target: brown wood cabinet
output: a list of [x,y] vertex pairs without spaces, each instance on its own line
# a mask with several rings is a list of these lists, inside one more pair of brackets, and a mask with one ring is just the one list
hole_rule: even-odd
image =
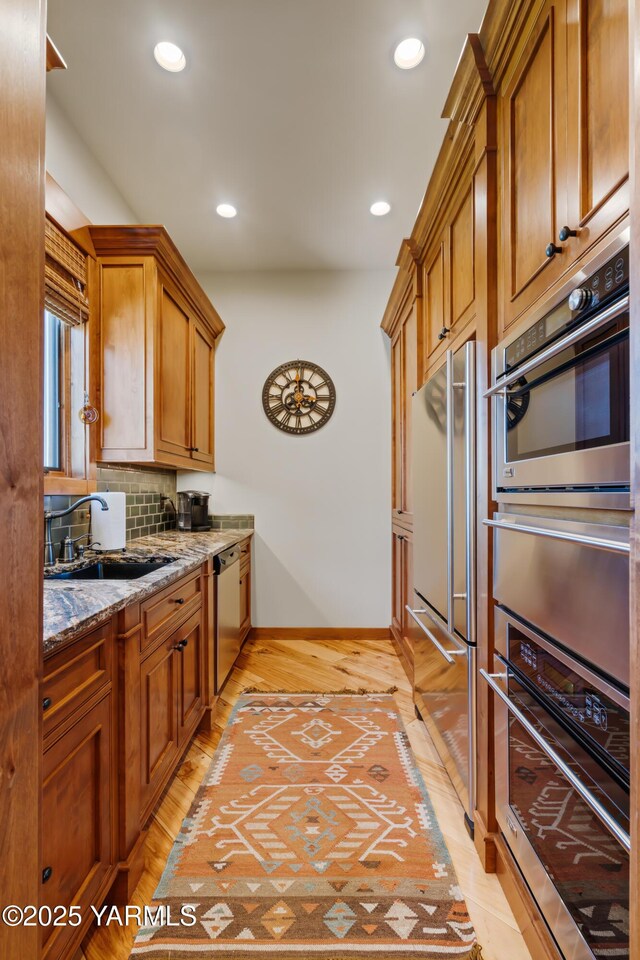
[[411,471],[412,443],[412,397],[418,385],[418,299],[412,284],[405,289],[402,304],[395,317],[391,317],[392,393],[392,512],[393,521],[410,529],[413,521],[413,495]]
[[114,878],[116,866],[115,828],[116,794],[115,707],[112,679],[113,634],[111,620],[46,661],[42,687],[45,728],[41,819],[43,824],[41,905],[48,907],[80,908],[82,920],[79,926],[42,926],[42,956],[48,960],[64,960],[74,952],[91,921],[90,905],[102,902]]
[[199,609],[140,661],[140,825],[144,824],[176,763],[178,756],[201,717],[203,704],[203,629],[201,612]]
[[240,561],[240,643],[242,644],[246,638],[251,628],[251,585],[252,581],[251,566],[251,550],[252,538],[247,538],[239,544],[239,548],[241,556]]
[[392,530],[392,637],[408,677],[413,682],[414,649],[413,644],[414,636],[413,623],[406,610],[406,604],[413,605],[413,536],[411,531],[394,524]]
[[101,411],[98,459],[109,462],[152,463],[197,470],[212,470],[214,466],[214,363],[216,342],[224,329],[223,323],[168,236],[163,227],[90,227],[89,231],[97,256],[92,287],[98,320],[92,354]]
[[475,209],[473,169],[475,160],[473,139],[467,143],[464,155],[457,160],[457,170],[445,202],[445,210],[440,212],[440,218],[445,223],[428,242],[427,251],[423,258],[423,293],[422,300],[423,350],[419,359],[420,385],[426,381],[429,371],[449,346],[452,338],[475,316],[476,285],[475,280]]
[[618,53],[628,49],[628,10],[625,0],[546,0],[542,3],[522,4],[523,17],[520,38],[509,61],[499,92],[502,197],[500,251],[501,290],[500,307],[501,326],[504,330],[628,212],[629,131],[628,124],[628,58]]

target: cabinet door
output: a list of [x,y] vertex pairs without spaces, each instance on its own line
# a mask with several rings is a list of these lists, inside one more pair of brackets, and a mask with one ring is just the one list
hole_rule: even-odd
[[402,636],[404,615],[403,607],[404,599],[402,567],[403,557],[403,550],[402,546],[406,533],[399,533],[394,529],[392,535],[392,628],[398,642]]
[[566,131],[567,92],[566,57],[566,0],[547,0],[526,38],[522,51],[505,83],[500,99],[503,209],[501,224],[500,264],[502,278],[502,324],[505,328],[544,291],[566,268],[565,252],[547,256],[548,244],[558,241],[558,234],[567,214]]
[[447,312],[445,297],[446,286],[445,281],[445,242],[443,237],[437,245],[435,250],[425,263],[423,283],[424,315],[425,324],[424,339],[426,346],[425,354],[428,359],[443,342],[439,337],[444,327],[449,328],[450,324]]
[[628,0],[570,0],[570,14],[568,18],[569,112],[569,205],[568,224],[579,235],[566,241],[567,252],[573,261],[627,213],[629,206],[629,109]]
[[190,458],[191,454],[191,322],[188,314],[173,292],[162,283],[160,289],[158,364],[156,409],[158,414],[157,447],[168,453]]
[[401,648],[406,668],[410,675],[413,669],[413,622],[406,610],[406,606],[413,604],[413,555],[412,536],[410,532],[394,527],[392,535],[392,629],[397,642]]
[[473,314],[475,301],[475,211],[474,182],[472,178],[466,190],[458,201],[453,213],[450,226],[450,267],[449,274],[451,314],[451,328],[455,328]]
[[403,341],[402,332],[400,329],[391,345],[392,379],[392,508],[394,514],[402,511],[403,459],[404,453],[403,424]]
[[214,343],[206,332],[195,321],[192,328],[193,374],[191,403],[193,424],[192,433],[192,458],[213,468],[214,462]]
[[154,801],[176,757],[178,748],[177,711],[177,670],[174,635],[162,644],[140,663],[140,675],[141,799],[142,822]]
[[417,311],[414,303],[411,307],[402,327],[403,348],[402,352],[403,370],[403,443],[402,484],[402,521],[411,523],[413,518],[412,438],[412,401],[413,395],[417,388],[418,343],[417,332]]
[[241,571],[240,586],[240,634],[241,642],[245,638],[251,626],[251,573],[249,567]]
[[202,615],[200,611],[190,618],[171,636],[176,650],[177,678],[178,738],[179,748],[187,740],[200,717],[203,704],[203,657],[204,653]]
[[[87,914],[91,904],[97,902],[102,886],[114,863],[112,819],[114,811],[113,796],[112,701],[110,692],[83,715],[59,738],[46,747],[43,764],[42,821],[44,828],[42,832],[43,882],[41,889],[41,904],[48,907],[80,905]],[[73,927],[44,926],[43,931],[43,956],[49,958],[66,956],[66,946],[77,932]]]

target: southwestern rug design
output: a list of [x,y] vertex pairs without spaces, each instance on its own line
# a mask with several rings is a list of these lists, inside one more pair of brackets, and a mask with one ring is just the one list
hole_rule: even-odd
[[[139,929],[131,956],[148,960],[181,960],[203,957],[249,960],[264,956],[334,960],[402,957],[417,960],[479,960],[481,954],[447,850],[392,695],[269,694],[244,695],[239,699],[211,764],[173,848],[151,906],[161,924]],[[195,918],[193,925],[179,925],[180,910]]]

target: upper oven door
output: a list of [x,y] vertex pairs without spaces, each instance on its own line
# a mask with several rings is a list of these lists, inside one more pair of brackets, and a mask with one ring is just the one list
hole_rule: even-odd
[[[570,331],[522,364],[511,369],[499,383],[502,389],[495,394],[495,462],[494,481],[496,500],[505,501],[531,499],[531,492],[584,494],[575,504],[597,505],[594,499],[605,487],[610,493],[628,491],[630,474],[629,431],[629,317],[627,296],[587,320],[580,328]],[[620,503],[607,503],[610,506],[628,507],[628,493]],[[569,503],[566,496],[558,502]],[[499,365],[499,355],[493,359]]]

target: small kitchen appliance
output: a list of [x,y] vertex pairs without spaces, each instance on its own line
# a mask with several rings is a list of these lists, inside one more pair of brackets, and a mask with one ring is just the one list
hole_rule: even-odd
[[178,492],[178,517],[177,524],[179,530],[192,532],[207,531],[211,529],[211,524],[209,518],[209,493],[201,491],[187,490]]

